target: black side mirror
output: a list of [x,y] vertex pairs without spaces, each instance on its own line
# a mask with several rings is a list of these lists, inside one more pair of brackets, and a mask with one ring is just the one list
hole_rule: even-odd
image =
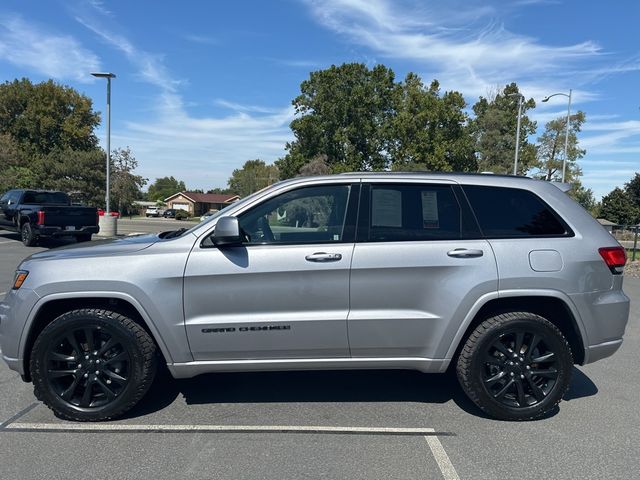
[[241,238],[239,223],[237,218],[232,216],[224,216],[217,221],[213,236],[212,235],[213,243],[217,246],[233,246],[242,244],[242,236]]

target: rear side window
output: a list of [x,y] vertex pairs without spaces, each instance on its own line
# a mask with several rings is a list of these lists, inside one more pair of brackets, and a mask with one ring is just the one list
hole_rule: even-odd
[[70,203],[68,197],[65,193],[59,192],[43,192],[27,191],[24,195],[22,203],[25,204],[35,204],[44,205],[48,204],[59,205],[66,205]]
[[370,203],[367,241],[375,242],[394,241],[411,241],[457,239],[461,239],[462,217],[461,208],[451,187],[447,185],[395,184],[373,184],[370,188]]
[[571,234],[570,230],[553,210],[537,196],[530,191],[510,188],[481,186],[463,186],[464,191],[477,218],[480,227],[485,237],[502,237],[563,236]]

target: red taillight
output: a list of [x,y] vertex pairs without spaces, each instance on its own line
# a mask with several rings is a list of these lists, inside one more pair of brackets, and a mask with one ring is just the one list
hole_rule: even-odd
[[43,211],[38,211],[37,214],[37,225],[44,225],[45,223],[45,212]]
[[626,263],[627,258],[625,248],[621,247],[607,247],[599,248],[599,253],[607,265],[610,269],[612,273],[617,274],[621,274]]

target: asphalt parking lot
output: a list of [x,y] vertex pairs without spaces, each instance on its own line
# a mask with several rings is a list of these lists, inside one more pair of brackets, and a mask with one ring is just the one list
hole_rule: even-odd
[[[453,376],[400,371],[258,373],[205,375],[194,379],[177,381],[162,373],[145,399],[121,421],[95,424],[80,424],[60,421],[32,397],[32,388],[2,363],[0,367],[0,479],[150,478],[233,479],[441,479],[635,478],[640,467],[640,419],[638,404],[640,397],[640,279],[625,278],[625,291],[632,300],[632,311],[623,346],[615,356],[597,363],[574,369],[571,387],[560,407],[547,418],[535,422],[513,423],[486,419],[465,397]],[[15,267],[25,257],[46,247],[25,248],[16,235],[0,230],[0,299],[9,288]],[[181,222],[155,219],[121,222],[122,234],[179,228]],[[58,241],[53,246],[70,242]]]

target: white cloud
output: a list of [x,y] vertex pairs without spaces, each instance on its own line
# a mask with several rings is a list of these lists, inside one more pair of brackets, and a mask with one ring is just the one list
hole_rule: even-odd
[[514,7],[495,8],[490,5],[479,5],[472,3],[448,2],[436,5],[420,3],[392,2],[388,0],[318,0],[308,2],[313,16],[323,25],[350,40],[366,47],[385,57],[409,60],[431,72],[426,78],[438,78],[445,90],[458,89],[470,98],[484,95],[488,89],[513,81],[529,85],[528,96],[548,94],[549,90],[566,90],[566,81],[574,79],[575,70],[582,70],[585,64],[601,56],[602,50],[595,42],[587,41],[571,45],[558,46],[543,44],[538,39],[510,32],[497,18]]
[[100,70],[100,61],[97,55],[85,48],[73,36],[49,32],[37,25],[28,22],[16,15],[5,15],[0,18],[0,58],[15,65],[53,78],[65,80],[73,80],[84,83],[93,82],[90,72]]

